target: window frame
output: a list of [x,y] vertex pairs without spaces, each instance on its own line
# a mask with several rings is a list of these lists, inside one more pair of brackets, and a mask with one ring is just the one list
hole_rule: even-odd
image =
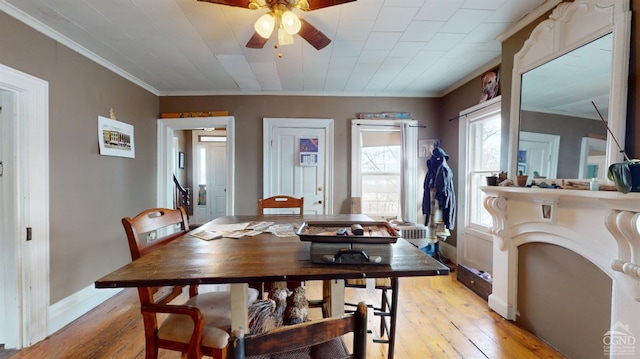
[[[418,120],[372,120],[354,119],[352,120],[351,163],[351,198],[362,198],[362,180],[361,132],[364,130],[380,129],[380,126],[384,126],[399,130],[401,133],[401,180],[400,197],[401,199],[399,212],[405,216],[404,221],[409,222],[416,223],[419,209],[418,204],[417,157],[418,147],[417,134]],[[411,128],[411,130],[403,131],[403,128],[407,129]]]
[[[470,232],[474,235],[492,241],[492,237],[489,233],[489,226],[485,226],[477,223],[471,223],[471,207],[469,203],[473,193],[471,177],[473,175],[484,173],[493,173],[499,170],[494,171],[490,170],[484,171],[469,171],[470,161],[471,160],[468,152],[471,139],[469,129],[472,123],[494,116],[501,116],[501,95],[495,98],[460,112],[459,141],[459,153],[462,157],[459,164],[459,186],[460,192],[458,202],[458,222],[463,231]],[[501,143],[504,137],[501,132]]]

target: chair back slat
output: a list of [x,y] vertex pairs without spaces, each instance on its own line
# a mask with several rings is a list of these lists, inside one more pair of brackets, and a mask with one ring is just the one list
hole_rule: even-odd
[[[177,209],[161,208],[154,208],[146,210],[140,213],[133,218],[126,217],[121,220],[127,236],[132,260],[135,260],[163,245],[179,237],[188,231],[189,227],[187,216],[183,207]],[[179,230],[148,243],[145,239],[141,238],[142,234],[153,232],[173,225],[180,225]]]
[[366,358],[367,326],[367,309],[366,304],[360,302],[355,313],[339,318],[327,318],[295,325],[276,328],[266,333],[246,336],[236,331],[230,339],[229,349],[234,359],[242,359],[249,356],[268,355],[287,352],[302,348],[318,345],[340,337],[353,331],[353,358],[362,359]]
[[278,195],[270,197],[258,199],[258,215],[264,215],[264,209],[270,208],[273,209],[282,209],[289,208],[293,209],[298,208],[299,210],[299,214],[302,215],[304,210],[304,197],[298,198],[290,196],[284,195]]

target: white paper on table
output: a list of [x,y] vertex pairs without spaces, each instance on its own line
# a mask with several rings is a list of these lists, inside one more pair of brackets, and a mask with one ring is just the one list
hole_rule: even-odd
[[198,228],[197,230],[207,230],[216,232],[220,233],[223,232],[233,232],[243,230],[249,225],[249,222],[243,222],[245,223],[224,224],[208,223]]

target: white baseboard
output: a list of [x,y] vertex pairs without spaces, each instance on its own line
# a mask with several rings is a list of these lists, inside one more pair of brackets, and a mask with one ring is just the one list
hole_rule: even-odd
[[122,290],[122,288],[110,289],[98,289],[91,285],[63,299],[49,307],[48,330],[48,335],[51,335],[96,307]]

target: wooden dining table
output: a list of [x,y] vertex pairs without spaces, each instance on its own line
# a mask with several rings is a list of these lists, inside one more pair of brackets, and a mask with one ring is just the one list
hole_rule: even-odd
[[[426,254],[402,238],[391,244],[393,256],[390,264],[319,264],[310,262],[310,241],[302,241],[297,235],[279,236],[269,233],[264,233],[240,238],[222,238],[206,241],[187,234],[128,264],[95,281],[95,288],[110,288],[207,284],[231,284],[232,329],[248,327],[247,288],[249,282],[265,282],[323,280],[323,298],[328,305],[328,313],[332,316],[344,315],[344,279],[425,276],[448,275],[449,268]],[[358,214],[340,214],[334,215],[274,216],[226,216],[217,218],[205,225],[211,228],[220,225],[258,221],[266,221],[278,224],[290,224],[296,229],[305,222],[345,222],[365,225],[372,220],[369,216]],[[397,280],[393,280],[396,293],[398,292]],[[390,343],[389,352],[393,353],[393,344]]]

